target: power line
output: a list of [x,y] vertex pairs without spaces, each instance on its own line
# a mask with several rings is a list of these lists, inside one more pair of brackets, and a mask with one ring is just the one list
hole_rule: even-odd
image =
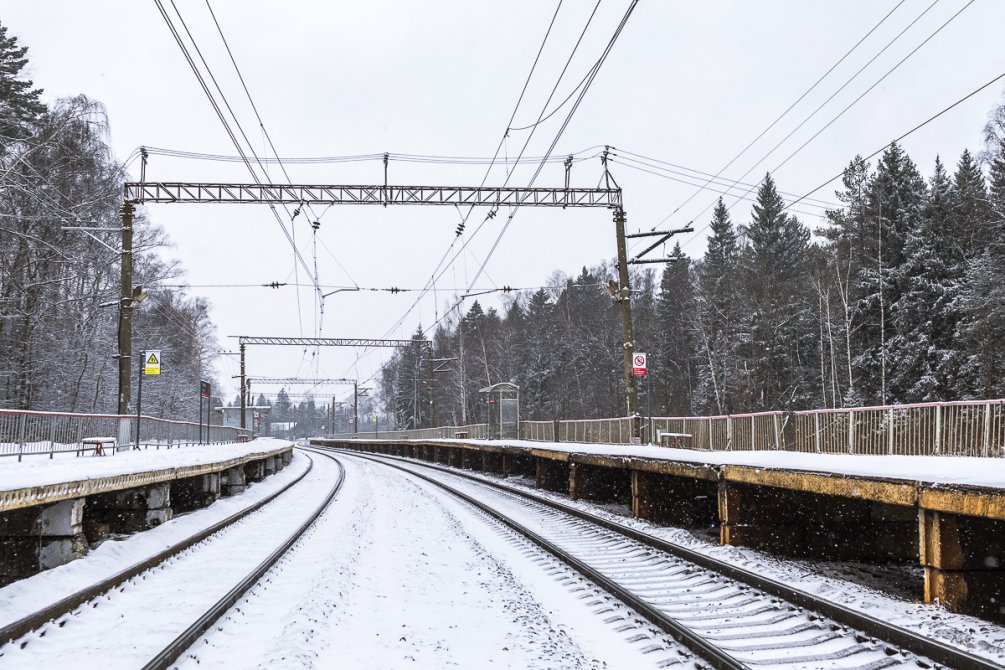
[[[961,14],[965,10],[972,5],[975,0],[969,0],[968,2],[892,67],[813,135],[788,156],[770,172],[774,173],[800,152],[877,86]],[[687,240],[686,245],[693,241],[709,227],[711,223],[707,223]],[[744,174],[740,178],[744,178],[781,144],[778,144]],[[707,212],[715,203],[709,203],[695,218]],[[742,199],[739,197],[728,206],[726,210],[731,210]],[[755,185],[748,189],[743,195],[751,193],[757,186]],[[922,14],[928,11],[939,0],[935,0]]]
[[[705,190],[712,180],[719,177],[783,119],[842,63],[896,11],[907,0],[901,0],[832,65],[808,88],[738,153],[712,176],[696,191],[653,227],[654,229],[666,221],[678,211],[689,203],[698,195]],[[840,88],[845,86],[859,74],[857,73]],[[890,41],[884,49],[894,42]]]
[[[638,4],[638,0],[632,0],[624,15],[590,74],[588,80],[581,90],[575,102],[557,132],[550,146],[545,155],[550,156],[585,96],[610,53],[613,47]],[[476,282],[480,277],[490,259],[498,247],[501,240],[519,209],[518,207],[513,207],[510,212],[500,232],[471,282]],[[533,185],[543,169],[544,165],[542,160],[527,186],[529,187]],[[524,146],[524,150],[530,140],[529,136]],[[552,93],[557,89],[558,83],[557,81]],[[564,76],[565,69],[561,72]],[[584,33],[589,24],[584,29]],[[578,47],[579,41],[575,46]],[[551,95],[548,100],[550,103]],[[548,101],[544,106],[547,107]],[[530,133],[533,134],[534,128]]]
[[[506,163],[513,164],[538,162],[546,157],[540,156],[529,156],[521,159],[484,156],[457,156],[417,154],[388,152],[380,153],[338,156],[288,157],[260,157],[262,164],[283,163],[290,165],[299,164],[304,165],[373,162],[383,161],[386,154],[389,162],[456,165],[492,165],[496,163]],[[172,158],[231,163],[244,162],[240,156],[217,154],[143,146],[150,156],[156,155]],[[595,157],[580,155],[600,150],[603,146],[597,145],[568,154],[574,157],[574,162],[580,162]],[[564,156],[546,158],[548,162],[557,163],[564,161]],[[133,154],[139,155],[139,149],[134,149]]]
[[[969,99],[999,81],[1005,78],[1005,72],[1003,72],[972,91],[891,141],[891,143],[884,145],[862,159],[866,162],[888,148],[890,144],[899,142]],[[813,194],[844,175],[844,170],[795,200],[783,209],[788,209],[802,201],[808,196]]]
[[[750,183],[719,176],[689,167],[633,152],[612,146],[608,157],[616,157],[626,161],[634,162],[644,166],[688,178],[712,178],[712,184],[727,186],[733,189],[740,186],[749,186]],[[815,206],[826,208],[835,208],[841,205],[838,203],[817,198],[809,198]],[[782,195],[797,195],[783,191],[778,191]]]
[[[546,31],[510,116],[505,130],[501,136],[488,167],[481,180],[481,187],[485,184],[494,166],[503,147],[511,126],[522,103],[527,90],[555,24],[557,17],[562,6],[561,0],[557,4]],[[460,251],[448,262],[441,273],[440,269],[461,235],[475,207],[469,207],[467,214],[461,216],[461,221],[458,225],[457,233],[440,258],[426,283],[426,287],[432,286],[455,261],[488,219],[495,216],[495,209],[491,210],[475,232],[465,240]],[[413,311],[425,295],[425,293],[419,295],[409,308],[405,312],[387,331],[388,334],[398,328]],[[358,363],[360,356],[366,351],[358,353],[356,361]]]

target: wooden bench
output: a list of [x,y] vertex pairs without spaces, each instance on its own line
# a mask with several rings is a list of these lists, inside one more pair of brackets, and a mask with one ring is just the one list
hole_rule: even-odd
[[81,445],[78,452],[78,456],[87,451],[92,450],[95,456],[104,456],[106,447],[114,454],[117,441],[115,437],[89,437],[81,439]]
[[692,435],[685,433],[661,432],[659,435],[659,443],[661,447],[682,448],[688,448]]

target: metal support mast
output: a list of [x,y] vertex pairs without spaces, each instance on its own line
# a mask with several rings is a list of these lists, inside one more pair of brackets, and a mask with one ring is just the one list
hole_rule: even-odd
[[127,415],[131,393],[132,314],[133,305],[132,272],[133,219],[134,205],[126,201],[121,208],[122,236],[122,244],[120,262],[120,294],[118,336],[118,366],[119,378],[118,383],[119,391],[118,395],[117,412],[120,416]]
[[245,345],[242,341],[239,346],[240,356],[240,428],[246,429],[246,401],[245,388],[246,382],[245,359]]
[[619,289],[616,298],[620,306],[622,326],[622,338],[624,353],[624,379],[627,416],[631,417],[637,415],[637,392],[633,370],[632,358],[634,350],[632,317],[631,312],[631,294],[625,230],[626,217],[623,208],[619,207],[614,210],[614,220],[616,228],[619,281]]

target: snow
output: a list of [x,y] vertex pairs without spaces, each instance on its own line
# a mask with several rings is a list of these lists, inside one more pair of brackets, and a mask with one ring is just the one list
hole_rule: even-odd
[[[667,659],[680,668],[695,668],[690,656],[650,624],[505,527],[424,484],[379,465],[345,457],[347,481],[331,507],[254,588],[176,662],[179,667],[417,668],[480,667],[592,670],[650,668]],[[83,606],[70,615],[0,649],[0,665],[6,668],[68,667],[109,669],[139,667],[227,590],[310,513],[334,479],[337,470],[329,458],[311,455],[316,465],[303,482],[233,528]],[[101,548],[88,557],[0,591],[0,611],[27,610],[62,593],[54,584],[81,583],[113,569]],[[106,542],[135,559],[145,554],[139,546],[152,537],[163,545],[166,533],[184,534],[209,523],[191,521],[270,484],[268,479],[241,495],[120,542]],[[298,452],[293,463],[302,468],[307,458]]]
[[76,592],[84,585],[99,581],[147,559],[223,519],[249,507],[278,490],[302,474],[308,468],[309,460],[303,455],[296,452],[290,466],[260,482],[251,484],[243,494],[217,500],[209,507],[176,517],[153,529],[116,540],[105,541],[82,558],[0,588],[0,626],[7,625],[44,606],[51,604]]
[[[337,471],[331,459],[315,457],[315,467],[295,487],[261,509],[163,563],[80,607],[72,613],[0,649],[0,663],[5,668],[65,667],[113,669],[141,667],[232,588],[298,527],[327,496]],[[23,606],[41,587],[23,591],[14,602]],[[95,554],[76,562],[102,563]],[[140,541],[156,533],[160,528],[133,537]],[[38,576],[44,578],[55,570]]]
[[601,455],[617,458],[637,458],[717,466],[734,465],[758,468],[840,475],[949,486],[970,486],[1005,490],[1005,459],[955,456],[905,456],[820,454],[784,451],[702,451],[646,445],[620,445],[559,442],[542,442],[522,440],[481,440],[439,439],[435,442],[512,447],[578,454]]
[[[616,522],[775,580],[903,627],[954,645],[1005,666],[1005,627],[974,617],[949,612],[937,604],[925,604],[913,599],[890,595],[870,586],[855,583],[837,576],[844,571],[851,571],[848,565],[813,561],[784,559],[753,549],[721,545],[703,539],[684,529],[662,526],[631,517],[629,509],[613,510],[614,506],[602,506],[584,501],[570,501],[567,496],[537,489],[533,481],[517,477],[503,478],[493,475],[465,472],[478,478],[504,483],[516,489],[526,489],[535,494]],[[919,577],[914,589],[919,599],[922,585]],[[430,464],[409,459],[411,463],[426,466]],[[870,565],[870,570],[881,571],[882,567]]]
[[15,459],[0,459],[0,491],[126,475],[151,471],[209,464],[266,452],[290,446],[290,442],[271,438],[259,438],[250,442],[193,446],[169,449],[129,450],[103,456],[72,456],[53,459],[34,457],[18,463]]
[[[582,595],[594,595],[607,605],[610,598],[593,590],[566,568],[496,522],[489,521],[436,489],[386,467],[346,457],[347,481],[336,505],[324,515],[314,535],[246,596],[178,663],[181,668],[213,667],[396,668],[481,668],[630,669],[651,667],[669,656],[686,668],[694,666],[648,624],[631,620],[632,612],[622,607],[617,624],[609,611],[599,615]],[[643,654],[643,649],[657,641],[671,648],[661,653]],[[629,621],[631,630],[615,630]]]

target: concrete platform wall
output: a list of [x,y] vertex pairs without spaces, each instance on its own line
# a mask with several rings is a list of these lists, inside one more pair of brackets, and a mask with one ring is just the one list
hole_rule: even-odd
[[280,470],[292,461],[292,447],[279,452],[216,471],[147,484],[124,487],[118,490],[90,494],[46,504],[21,507],[0,513],[0,587],[84,556],[92,546],[113,536],[130,534],[150,529],[168,521],[176,514],[185,513],[210,505],[222,496],[232,495],[245,491],[248,481],[257,481]]
[[537,487],[581,499],[629,505],[633,516],[657,523],[698,530],[717,530],[721,544],[754,548],[787,557],[821,560],[919,564],[924,568],[925,578],[918,590],[926,602],[938,602],[949,609],[1005,623],[1005,491],[949,491],[907,482],[736,466],[720,466],[637,458],[629,459],[478,443],[411,443],[405,448],[366,441],[316,440],[320,444],[355,450],[396,454],[497,475],[532,477]]

